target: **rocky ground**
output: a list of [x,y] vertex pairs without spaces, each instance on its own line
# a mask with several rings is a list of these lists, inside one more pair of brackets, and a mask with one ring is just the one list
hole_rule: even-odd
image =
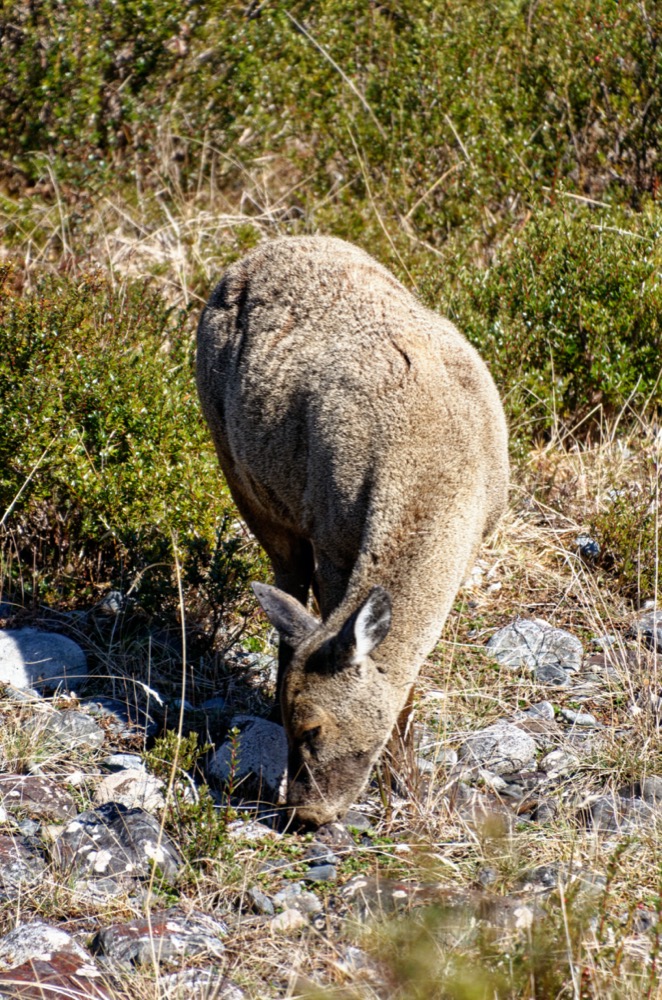
[[[591,567],[593,539],[528,495],[485,551],[458,599],[442,641],[422,673],[416,710],[416,769],[391,786],[382,769],[343,822],[304,836],[284,830],[278,806],[286,762],[283,731],[265,719],[273,686],[273,649],[256,654],[235,644],[217,690],[199,698],[164,699],[153,679],[107,678],[90,665],[89,636],[97,609],[71,616],[26,615],[7,602],[1,606],[0,699],[0,997],[16,997],[412,997],[518,995],[518,981],[537,982],[537,996],[657,996],[660,928],[659,836],[662,825],[659,673],[662,666],[662,613],[651,603],[635,611],[609,597]],[[123,603],[117,594],[101,609],[111,629]],[[182,738],[163,737],[164,728],[179,730]]]

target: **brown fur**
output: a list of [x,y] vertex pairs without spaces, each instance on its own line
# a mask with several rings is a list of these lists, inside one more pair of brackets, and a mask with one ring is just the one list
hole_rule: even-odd
[[[422,663],[436,642],[457,591],[483,539],[495,525],[506,504],[508,473],[506,424],[498,395],[484,362],[450,322],[420,305],[389,272],[358,248],[332,237],[281,238],[261,245],[230,267],[212,295],[199,323],[197,373],[200,398],[228,484],[239,509],[271,559],[277,589],[256,584],[258,598],[281,634],[278,692],[290,749],[288,800],[300,819],[318,824],[340,817],[363,787],[406,703]],[[311,584],[319,601],[322,623],[304,609]]]

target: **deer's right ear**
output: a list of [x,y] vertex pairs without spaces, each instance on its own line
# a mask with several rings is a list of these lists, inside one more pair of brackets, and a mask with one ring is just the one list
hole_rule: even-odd
[[254,581],[251,585],[257,599],[270,622],[276,628],[280,635],[290,646],[295,647],[309,634],[318,627],[319,623],[316,618],[307,611],[302,604],[289,594],[275,587]]

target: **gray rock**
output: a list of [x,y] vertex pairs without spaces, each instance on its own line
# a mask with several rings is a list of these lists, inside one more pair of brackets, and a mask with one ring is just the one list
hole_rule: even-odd
[[600,796],[581,809],[578,814],[578,818],[581,824],[599,832],[632,833],[639,829],[649,827],[656,820],[656,810],[647,803],[637,798],[627,799],[617,796]]
[[246,993],[235,983],[228,979],[225,971],[212,967],[210,968],[191,968],[167,974],[161,975],[158,982],[158,993],[160,1000],[246,1000]]
[[582,644],[577,638],[564,630],[556,628],[542,620],[516,619],[514,622],[496,632],[487,643],[487,647],[498,662],[508,669],[517,670],[522,668],[532,670],[548,665],[554,665],[570,671],[576,671],[580,669],[583,653]]
[[595,717],[590,713],[583,713],[564,708],[561,708],[561,715],[564,720],[575,726],[594,727],[598,726],[599,724]]
[[253,910],[261,915],[273,916],[275,911],[274,905],[271,899],[262,891],[256,887],[250,887],[247,891],[245,897]]
[[0,835],[0,893],[13,898],[20,892],[33,885],[44,877],[46,870],[46,863],[28,841],[19,836],[13,835]]
[[202,913],[185,911],[176,907],[168,910],[152,912],[149,917],[122,924],[114,924],[102,929],[94,940],[93,949],[114,963],[124,966],[172,963],[185,957],[207,955],[218,957],[224,953],[224,947],[220,939],[227,935],[227,925]]
[[592,562],[599,556],[601,550],[598,542],[589,535],[585,534],[580,534],[575,540],[575,544],[581,556],[587,561]]
[[102,696],[82,699],[81,704],[92,717],[102,720],[111,734],[123,739],[154,737],[159,732],[159,724],[148,711],[128,701]]
[[525,711],[526,715],[532,716],[547,721],[555,721],[555,713],[553,704],[546,700],[530,705],[530,707]]
[[540,770],[544,772],[550,777],[560,776],[576,770],[580,762],[578,757],[574,754],[565,750],[560,749],[551,752],[546,755],[540,760],[539,765]]
[[53,753],[84,748],[100,748],[103,744],[105,735],[102,729],[85,713],[73,710],[56,711],[49,715],[45,724],[39,718],[30,720],[25,727],[31,730],[39,728],[41,737],[41,747],[47,753]]
[[536,744],[533,738],[515,725],[505,722],[499,722],[470,736],[462,745],[459,752],[459,757],[462,762],[477,767],[484,767],[498,775],[508,774],[524,768],[534,760],[536,752]]
[[273,902],[275,906],[282,907],[287,911],[293,909],[305,915],[312,915],[321,911],[323,905],[315,894],[303,890],[303,886],[301,882],[293,882],[286,886],[273,896]]
[[[270,802],[277,802],[284,798],[287,766],[287,740],[283,728],[264,719],[240,714],[231,720],[230,728],[237,728],[239,732],[235,754],[234,793],[244,798]],[[233,764],[233,748],[231,740],[227,739],[208,764],[207,771],[208,777],[221,785],[226,785],[230,778]]]
[[81,647],[64,635],[45,632],[31,627],[15,630],[0,630],[0,683],[9,684],[16,688],[35,688],[39,690],[54,690],[61,686],[76,691],[88,677],[86,656]]
[[571,888],[576,900],[579,895],[585,899],[593,898],[601,894],[606,884],[606,879],[604,875],[583,868],[579,865],[566,862],[554,862],[528,870],[519,879],[516,886],[520,892],[548,893],[554,890],[561,884],[567,889]]
[[535,668],[534,679],[538,684],[557,687],[567,687],[570,682],[570,673],[562,667],[557,664],[551,663],[547,663]]
[[30,775],[0,775],[0,803],[9,812],[24,813],[31,817],[37,817],[58,821],[72,819],[78,811],[74,799],[60,784],[47,778]]
[[54,861],[59,868],[72,871],[92,879],[115,878],[136,878],[149,876],[154,865],[170,880],[175,876],[181,864],[179,852],[155,818],[141,809],[130,809],[110,801],[96,809],[82,813],[66,826],[53,848]]
[[137,754],[125,753],[116,753],[108,756],[102,763],[104,767],[113,772],[118,772],[124,770],[141,771],[146,772],[145,765],[141,756]]
[[76,1000],[111,1000],[111,995],[116,998],[117,992],[106,987],[103,974],[89,956],[83,959],[68,951],[63,952],[55,951],[46,959],[34,959],[0,973],[0,998],[23,998],[27,1000],[66,998],[76,998]]
[[53,952],[69,953],[85,961],[89,961],[89,955],[69,934],[58,928],[37,920],[29,923],[21,923],[0,939],[0,964],[4,966],[17,965],[36,960],[49,960]]
[[326,865],[337,866],[340,861],[339,857],[326,845],[314,841],[304,853],[304,858],[311,866],[316,865]]
[[218,696],[206,700],[198,707],[204,712],[211,715],[223,713],[225,711],[227,702],[223,697]]
[[313,882],[335,881],[337,877],[337,870],[335,866],[330,864],[322,864],[309,867],[303,874],[302,877],[306,882]]
[[644,640],[651,649],[662,652],[662,610],[649,610],[636,621],[632,624],[631,633],[635,636]]
[[273,931],[284,933],[295,931],[307,926],[307,922],[305,917],[298,909],[286,909],[281,913],[272,918],[270,925]]
[[647,804],[662,807],[662,776],[651,775],[643,779],[640,784],[640,796]]
[[165,785],[162,780],[141,770],[128,769],[115,772],[105,777],[97,787],[94,794],[94,805],[100,805],[112,801],[122,804],[128,809],[139,808],[143,809],[147,812],[157,812],[165,806]]

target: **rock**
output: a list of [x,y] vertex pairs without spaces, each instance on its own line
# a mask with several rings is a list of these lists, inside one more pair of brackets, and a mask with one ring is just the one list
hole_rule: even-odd
[[344,825],[349,828],[361,833],[365,833],[373,829],[370,816],[363,812],[357,809],[352,808],[347,811],[344,817]]
[[104,778],[95,790],[94,801],[95,805],[100,805],[113,801],[124,805],[127,809],[140,808],[150,813],[157,812],[165,806],[164,782],[142,770],[127,769],[113,773]]
[[35,960],[49,960],[53,952],[68,953],[77,957],[84,962],[89,961],[89,955],[69,934],[58,928],[37,920],[29,923],[21,923],[0,939],[0,966],[18,965]]
[[295,931],[307,926],[307,922],[305,917],[298,909],[287,909],[271,919],[270,925],[273,931],[278,932],[290,932]]
[[570,673],[558,664],[552,663],[545,663],[534,669],[534,678],[537,684],[558,687],[567,687],[570,682]]
[[336,821],[319,827],[315,834],[315,840],[317,844],[325,845],[337,852],[341,851],[346,854],[354,851],[358,848],[344,824]]
[[243,840],[249,842],[255,842],[266,839],[273,840],[281,838],[282,834],[264,823],[256,821],[233,820],[227,827],[227,835],[232,841]]
[[192,968],[159,976],[158,985],[158,995],[161,1000],[246,1000],[246,993],[236,984],[226,978],[226,973],[216,968]]
[[653,609],[648,611],[632,624],[631,634],[644,640],[651,649],[662,652],[662,611]]
[[113,962],[124,966],[159,963],[173,963],[185,957],[204,955],[220,956],[225,950],[220,938],[227,934],[227,925],[199,912],[187,912],[179,908],[172,908],[168,910],[152,912],[149,917],[122,924],[113,924],[101,930],[94,941],[93,949]]
[[82,813],[66,826],[54,846],[54,860],[58,867],[95,879],[111,877],[138,878],[148,876],[154,864],[169,880],[175,876],[181,864],[181,858],[176,847],[162,830],[158,821],[142,809],[129,809],[117,803],[110,802],[95,809]]
[[493,791],[498,792],[503,791],[506,787],[507,783],[503,778],[485,769],[479,769],[478,776],[487,787]]
[[245,898],[253,910],[257,913],[269,916],[273,916],[275,911],[274,905],[271,899],[257,887],[251,887],[246,891]]
[[235,751],[230,738],[225,742],[212,758],[207,767],[208,777],[220,785],[226,785],[230,778],[233,764],[233,754],[235,758],[235,771],[233,781],[233,793],[238,794],[243,798],[276,803],[284,799],[285,792],[288,748],[285,732],[282,727],[263,719],[242,714],[231,719],[230,728],[238,728],[239,734]]
[[554,822],[557,818],[559,813],[559,807],[553,799],[541,798],[537,803],[531,813],[531,818],[538,824]]
[[295,909],[306,915],[312,915],[321,911],[322,905],[318,897],[312,893],[303,890],[303,883],[299,882],[291,882],[273,896],[274,905],[286,909]]
[[149,712],[128,701],[102,696],[82,700],[81,704],[92,717],[103,721],[105,726],[112,735],[126,740],[137,737],[143,740],[158,734],[159,725]]
[[565,890],[571,889],[575,900],[582,898],[587,901],[601,895],[606,884],[606,876],[581,867],[578,863],[564,862],[553,862],[548,864],[525,871],[517,882],[516,887],[520,892],[548,893],[555,890],[561,882]]
[[537,747],[543,749],[557,742],[561,734],[561,731],[555,721],[550,721],[537,717],[529,716],[523,719],[517,719],[514,723],[517,727],[531,736],[535,742]]
[[575,540],[575,544],[581,556],[590,563],[596,560],[600,553],[600,546],[598,542],[589,535],[585,534],[580,534]]
[[425,887],[412,883],[399,882],[385,878],[359,875],[349,880],[340,891],[340,896],[350,907],[355,916],[362,921],[372,918],[378,919],[395,912],[409,909],[411,905],[423,902],[429,894]]
[[556,750],[549,753],[539,761],[539,768],[551,778],[566,774],[576,770],[580,762],[578,757],[574,754],[565,750]]
[[57,821],[69,820],[77,814],[77,806],[72,796],[58,783],[43,777],[28,775],[0,775],[0,801],[5,810],[25,814],[30,817],[37,817]]
[[89,957],[85,960],[69,952],[55,951],[46,959],[35,959],[0,973],[0,997],[24,1000],[58,1000],[58,998],[76,998],[76,1000],[110,1000],[118,995],[115,991],[111,992],[106,988],[102,972]]
[[31,719],[26,725],[26,729],[40,731],[42,749],[47,753],[56,753],[84,748],[92,748],[97,749],[102,746],[105,738],[103,730],[87,715],[82,712],[74,710],[52,711],[44,725],[41,718]]
[[102,763],[102,766],[113,772],[118,772],[124,770],[141,771],[145,774],[146,768],[141,756],[137,754],[125,753],[117,753],[108,756]]
[[544,700],[530,706],[525,712],[526,715],[542,719],[546,721],[555,721],[555,714],[554,707],[551,702]]
[[622,833],[633,833],[639,828],[649,826],[655,820],[655,810],[641,799],[624,799],[618,796],[600,796],[579,810],[577,818],[581,824],[599,832]]
[[225,698],[219,696],[210,698],[201,703],[199,709],[210,715],[219,715],[224,713],[226,709],[227,703]]
[[508,774],[526,767],[535,759],[536,745],[532,737],[514,725],[506,722],[499,722],[470,736],[462,745],[459,752],[460,761],[478,767],[484,767],[498,775]]
[[561,715],[564,720],[575,726],[595,727],[599,725],[597,719],[590,713],[583,713],[564,708],[561,708]]
[[19,836],[0,835],[0,892],[13,898],[17,893],[34,884],[44,876],[46,869],[46,864],[44,860],[28,842]]
[[647,804],[662,807],[662,776],[651,775],[643,779],[640,784],[640,796]]
[[302,875],[303,880],[307,882],[313,882],[335,881],[337,877],[337,870],[335,866],[330,864],[322,864],[309,867]]
[[498,662],[508,669],[517,670],[521,668],[532,670],[548,665],[554,665],[570,671],[578,671],[581,665],[583,650],[581,642],[575,637],[564,630],[556,628],[542,620],[516,619],[514,622],[496,632],[487,643],[487,647]]
[[35,688],[39,690],[54,690],[61,686],[74,690],[78,689],[88,677],[86,656],[81,647],[64,635],[46,632],[33,628],[23,628],[16,630],[0,630],[0,683],[5,683],[17,688]]
[[339,857],[329,848],[326,845],[313,841],[304,854],[304,859],[311,865],[328,865],[337,866],[340,862]]

